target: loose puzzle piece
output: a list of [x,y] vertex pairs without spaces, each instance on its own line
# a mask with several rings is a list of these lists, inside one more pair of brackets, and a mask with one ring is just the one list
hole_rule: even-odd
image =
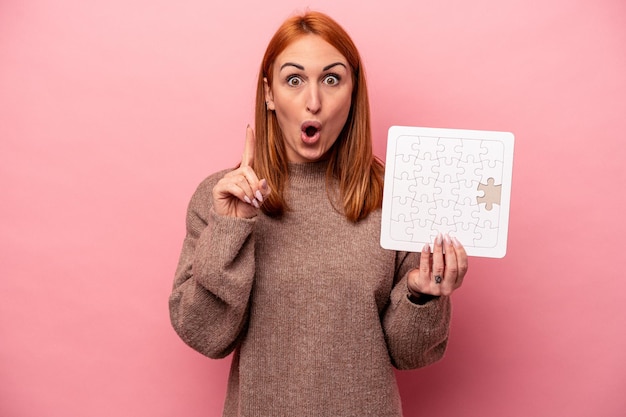
[[447,233],[458,238],[465,247],[469,255],[503,257],[506,249],[513,150],[513,135],[505,132],[472,131],[395,126],[390,129],[389,134],[381,232],[381,244],[388,249],[420,251],[424,243],[432,243],[439,232]]

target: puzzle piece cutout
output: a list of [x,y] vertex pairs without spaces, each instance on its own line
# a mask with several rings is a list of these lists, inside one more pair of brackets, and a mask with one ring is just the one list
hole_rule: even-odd
[[[494,248],[499,242],[500,227],[508,228],[508,224],[501,224],[502,182],[507,176],[506,169],[510,168],[512,153],[508,154],[502,141],[488,139],[429,135],[400,134],[395,138],[394,147],[388,147],[388,167],[391,156],[394,162],[392,172],[386,173],[385,190],[392,189],[390,217],[391,238],[398,242],[433,242],[438,233],[447,233],[458,238],[466,248]],[[506,201],[506,217],[508,221],[508,201]]]
[[480,183],[477,188],[485,193],[477,199],[478,203],[485,203],[485,209],[490,212],[493,208],[493,204],[501,205],[501,190],[502,186],[493,184],[495,182],[494,178],[488,178],[487,184]]

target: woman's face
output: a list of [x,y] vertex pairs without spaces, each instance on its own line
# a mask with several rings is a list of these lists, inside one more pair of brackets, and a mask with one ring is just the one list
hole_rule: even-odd
[[322,159],[337,139],[345,124],[350,111],[353,86],[351,69],[345,57],[335,48],[317,35],[305,35],[292,43],[278,55],[273,65],[273,80],[270,86],[265,79],[265,93],[268,109],[275,111],[278,122],[283,134],[288,160],[292,162],[312,162]]

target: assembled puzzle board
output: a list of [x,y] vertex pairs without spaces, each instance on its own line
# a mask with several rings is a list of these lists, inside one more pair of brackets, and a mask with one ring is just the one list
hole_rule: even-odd
[[388,137],[381,231],[381,246],[387,249],[420,252],[426,242],[432,244],[438,232],[454,235],[464,246],[469,256],[501,258],[506,252],[512,172],[514,135],[507,132],[392,126],[389,130]]

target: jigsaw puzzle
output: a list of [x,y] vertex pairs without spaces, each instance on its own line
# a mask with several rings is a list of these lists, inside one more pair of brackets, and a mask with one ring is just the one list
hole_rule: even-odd
[[381,246],[387,249],[419,252],[425,243],[432,243],[439,232],[456,236],[466,249],[468,255],[501,258],[506,252],[513,155],[514,134],[503,132],[394,126],[389,129],[387,149],[381,232]]

